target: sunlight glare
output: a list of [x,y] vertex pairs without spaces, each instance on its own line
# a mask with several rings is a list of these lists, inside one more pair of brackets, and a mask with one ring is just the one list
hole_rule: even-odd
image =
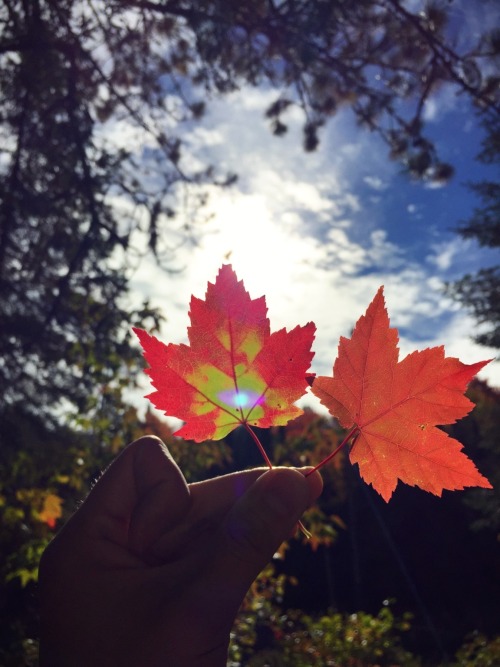
[[245,408],[243,407],[258,405],[262,403],[263,397],[256,393],[251,391],[226,390],[218,393],[218,398],[228,405],[239,408]]
[[314,251],[314,241],[298,235],[295,214],[290,213],[280,216],[281,220],[274,220],[272,212],[267,205],[266,198],[259,195],[241,195],[236,198],[231,198],[224,196],[217,198],[210,233],[203,240],[197,263],[201,283],[209,275],[214,274],[223,263],[231,263],[239,279],[243,281],[252,298],[257,298],[265,294],[268,307],[282,311],[281,304],[289,301],[290,294],[300,283],[300,275],[311,259],[311,255]]

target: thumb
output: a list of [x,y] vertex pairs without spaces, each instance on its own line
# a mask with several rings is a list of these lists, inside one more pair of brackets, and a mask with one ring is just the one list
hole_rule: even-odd
[[286,468],[274,468],[259,477],[249,490],[235,505],[226,520],[226,528],[228,539],[226,547],[231,557],[250,565],[248,576],[254,578],[253,572],[256,568],[255,576],[272,557],[283,541],[290,537],[300,517],[310,504],[318,497],[322,490],[322,480],[319,473],[306,477],[296,469]]
[[290,536],[305,509],[318,497],[322,490],[322,480],[319,472],[306,477],[297,470],[289,468],[274,468],[260,476],[255,482],[235,504],[227,516],[223,528],[223,535],[217,556],[212,562],[212,584],[221,605],[229,616],[236,613],[246,592],[258,574],[272,558],[282,542]]

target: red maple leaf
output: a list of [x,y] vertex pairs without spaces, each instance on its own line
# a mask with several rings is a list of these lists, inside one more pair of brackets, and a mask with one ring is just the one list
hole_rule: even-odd
[[474,405],[463,394],[469,381],[489,360],[467,365],[454,358],[446,357],[442,346],[414,352],[399,362],[398,330],[390,327],[382,286],[364,315],[358,321],[350,339],[341,337],[332,377],[316,377],[311,390],[347,430],[351,429],[348,439],[355,438],[350,454],[351,463],[358,463],[361,476],[388,501],[400,480],[440,496],[443,489],[456,490],[471,486],[492,487],[487,479],[480,474],[472,462],[462,451],[462,445],[436,426],[454,422],[467,414]]
[[303,412],[293,403],[303,396],[308,386],[307,374],[313,355],[311,349],[316,327],[312,322],[288,332],[284,329],[271,333],[264,296],[253,301],[229,265],[223,265],[214,284],[208,283],[205,301],[192,296],[189,313],[191,325],[188,329],[189,344],[165,344],[143,330],[134,328],[143,348],[145,357],[150,367],[147,371],[156,390],[148,396],[152,403],[166,414],[182,419],[185,423],[175,434],[199,442],[204,440],[222,438],[239,425],[265,427],[285,424]]

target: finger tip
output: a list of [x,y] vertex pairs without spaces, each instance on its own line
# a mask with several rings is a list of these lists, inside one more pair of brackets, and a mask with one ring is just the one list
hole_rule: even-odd
[[305,476],[307,482],[309,487],[310,497],[310,502],[313,503],[321,494],[323,490],[323,479],[319,471],[315,470],[309,474]]
[[319,471],[311,466],[307,466],[296,469],[307,481],[309,487],[310,495],[310,503],[314,502],[321,494],[323,489],[323,479]]
[[128,447],[134,450],[135,456],[142,456],[149,451],[158,450],[167,455],[170,456],[167,446],[165,444],[158,436],[149,434],[142,436],[132,442]]
[[322,492],[323,482],[321,475],[316,471],[307,477],[302,470],[290,467],[276,467],[264,473],[263,478],[264,484],[275,489],[275,494],[280,494],[290,502],[290,501],[303,511],[313,503]]

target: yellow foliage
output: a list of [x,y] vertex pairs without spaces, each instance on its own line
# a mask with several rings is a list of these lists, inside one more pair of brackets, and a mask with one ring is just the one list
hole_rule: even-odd
[[38,513],[38,519],[47,524],[49,527],[54,528],[57,520],[62,517],[62,499],[55,494],[50,493],[45,496],[42,511]]

